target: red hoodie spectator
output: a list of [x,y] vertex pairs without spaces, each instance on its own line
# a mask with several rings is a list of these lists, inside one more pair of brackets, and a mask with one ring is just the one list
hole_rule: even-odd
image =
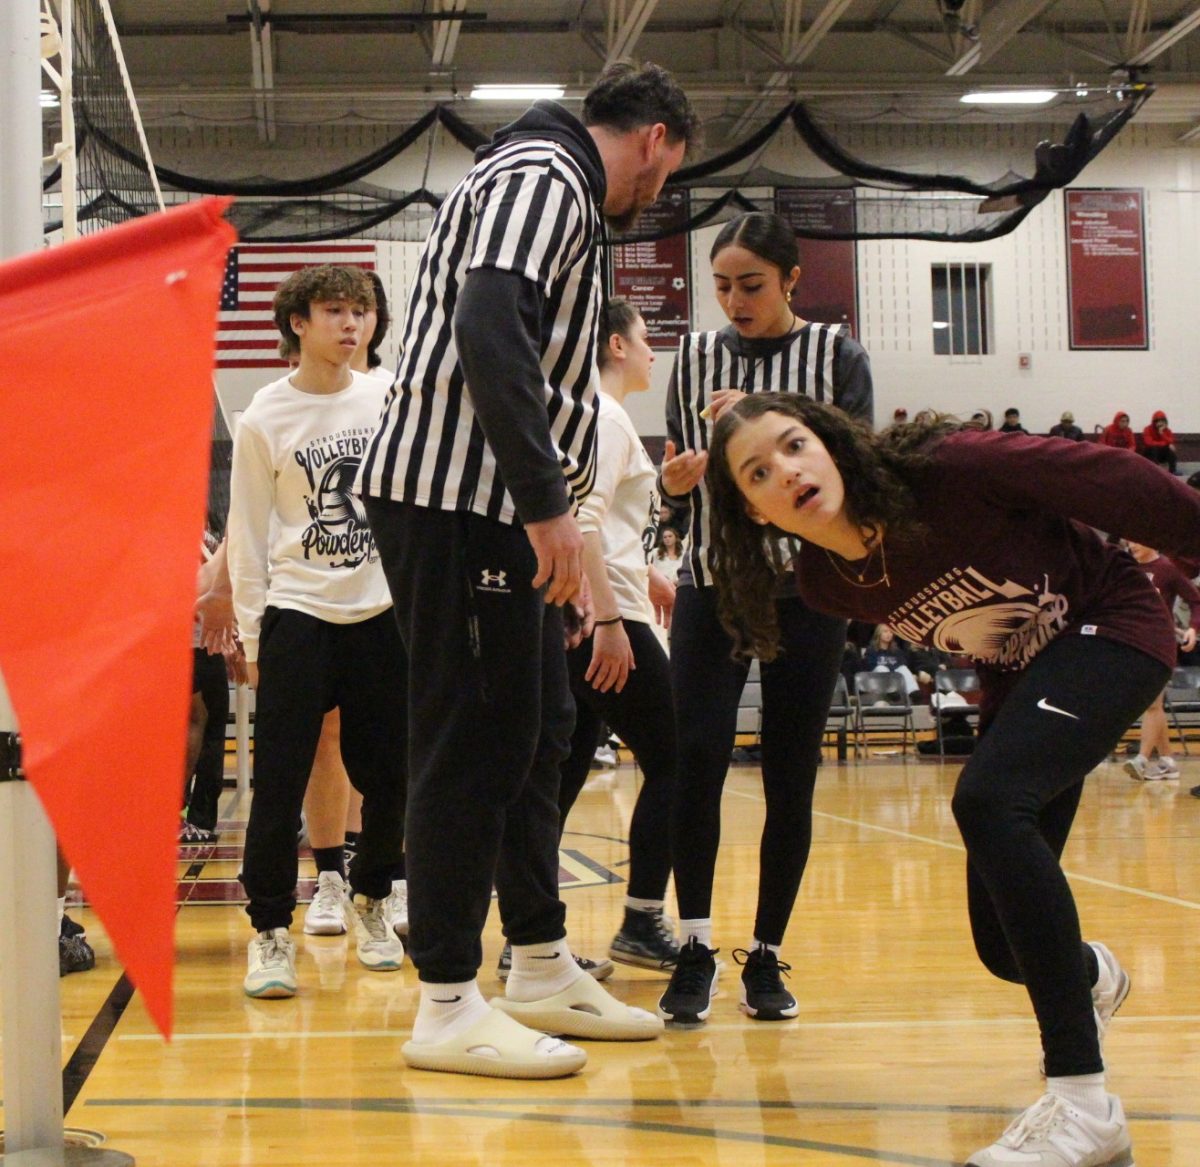
[[1135,436],[1129,425],[1129,415],[1124,412],[1117,412],[1112,423],[1103,430],[1101,438],[1104,445],[1131,450],[1136,450],[1136,441]]
[[1144,428],[1142,437],[1143,451],[1146,457],[1159,464],[1166,465],[1170,473],[1175,473],[1177,466],[1177,453],[1173,431],[1169,428],[1167,416],[1162,410],[1153,413],[1151,424]]

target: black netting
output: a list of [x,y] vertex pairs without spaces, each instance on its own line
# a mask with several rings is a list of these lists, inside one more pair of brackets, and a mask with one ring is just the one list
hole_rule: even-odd
[[[73,104],[76,120],[77,178],[77,215],[81,234],[156,211],[159,207],[136,128],[133,111],[124,87],[116,53],[97,0],[75,0],[73,18]],[[108,142],[119,149],[110,148],[97,139],[92,129],[102,129]]]
[[[850,152],[798,102],[784,108],[746,139],[716,156],[678,171],[672,183],[690,190],[690,217],[685,224],[622,235],[616,242],[652,240],[693,230],[749,210],[774,209],[772,190],[791,187],[855,190],[855,212],[848,224],[801,225],[798,232],[815,238],[846,239],[908,238],[969,243],[1010,233],[1049,193],[1070,183],[1138,111],[1154,89],[1138,83],[1094,111],[1081,113],[1060,142],[1041,142],[1019,172],[988,181],[964,175],[904,171],[871,163]],[[335,170],[301,179],[216,180],[172,170],[157,170],[168,201],[183,201],[197,194],[231,194],[238,197],[229,215],[244,241],[308,242],[355,237],[394,240],[423,240],[442,196],[423,187],[403,192],[371,183],[370,176],[441,126],[462,146],[474,150],[487,138],[447,106],[438,105],[380,148]],[[140,148],[107,34],[93,0],[80,0],[75,39],[78,62],[75,105],[80,155],[80,219],[94,225],[118,221],[153,209],[147,165]],[[774,138],[790,124],[805,148],[833,172],[826,181],[763,170],[755,162]]]

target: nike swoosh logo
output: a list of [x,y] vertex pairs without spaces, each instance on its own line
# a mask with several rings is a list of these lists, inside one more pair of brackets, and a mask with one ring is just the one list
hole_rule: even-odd
[[462,1000],[462,995],[456,995],[455,997],[448,999],[432,999],[434,1003],[441,1003],[446,1004],[458,1002]]
[[1075,720],[1079,720],[1078,716],[1048,703],[1044,697],[1038,701],[1037,706],[1040,709],[1058,714]]
[[543,955],[533,956],[532,959],[547,960],[551,960],[558,959],[560,954],[558,953],[554,953],[549,955]]

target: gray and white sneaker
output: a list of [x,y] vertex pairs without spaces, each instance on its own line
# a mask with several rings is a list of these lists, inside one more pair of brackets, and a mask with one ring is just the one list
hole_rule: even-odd
[[303,929],[307,935],[339,935],[346,932],[345,902],[349,893],[348,886],[342,876],[336,871],[319,872],[314,896],[305,913]]
[[245,995],[255,998],[289,998],[295,995],[297,988],[294,947],[286,928],[281,927],[258,933],[248,946],[248,965],[244,983]]
[[392,885],[392,891],[384,901],[384,914],[396,935],[402,938],[407,936],[409,929],[407,886],[407,880],[393,880]]
[[[1091,991],[1099,1044],[1102,1054],[1107,1030],[1115,1014],[1128,996],[1131,986],[1131,979],[1109,948],[1102,943],[1089,941],[1088,944],[1096,954],[1098,963],[1098,977]],[[1039,1072],[1045,1078],[1045,1056],[1043,1052],[1039,1064]]]
[[1130,778],[1139,781],[1146,781],[1149,762],[1143,755],[1139,754],[1124,762],[1123,769]]
[[661,910],[647,912],[626,907],[621,928],[610,944],[609,955],[613,960],[626,964],[661,970],[664,964],[676,960],[679,953],[679,944],[674,931],[674,921]]
[[1119,1098],[1108,1094],[1109,1114],[1104,1118],[1098,1118],[1077,1108],[1056,1095],[1046,1094],[1014,1121],[994,1144],[970,1156],[966,1167],[1133,1167],[1134,1163],[1126,1119]]
[[351,899],[346,898],[346,920],[354,929],[357,958],[363,966],[373,971],[395,971],[401,969],[405,954],[404,945],[393,930],[384,910],[385,900],[367,898],[361,913]]

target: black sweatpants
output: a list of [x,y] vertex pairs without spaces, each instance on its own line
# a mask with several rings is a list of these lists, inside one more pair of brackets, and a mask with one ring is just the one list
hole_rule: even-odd
[[229,686],[224,658],[221,654],[211,655],[203,648],[193,649],[193,686],[200,694],[207,714],[201,744],[189,790],[185,790],[186,820],[196,827],[211,831],[215,830],[218,818],[218,806],[224,778],[226,732],[229,712]]
[[373,898],[386,898],[403,857],[406,753],[405,690],[408,671],[391,611],[357,623],[335,624],[298,611],[268,607],[260,632],[254,736],[253,797],[247,826],[241,879],[250,901],[247,910],[256,931],[289,926],[296,903],[295,892],[298,873],[297,838],[301,810],[325,714],[334,707],[340,708],[342,758],[352,784],[363,795],[362,830],[349,877],[353,890]]
[[495,885],[506,938],[519,946],[564,938],[565,909],[558,897],[559,768],[568,751],[575,709],[568,687],[561,611],[531,586],[537,562],[525,531],[469,513],[441,511],[366,497],[367,512],[386,573],[409,663],[410,759],[406,847],[410,921],[409,950],[422,982],[465,982],[475,977],[482,959],[481,936]]
[[[846,622],[813,612],[798,597],[777,600],[781,637],[781,654],[760,666],[763,708],[761,749],[766,818],[760,846],[759,886],[754,937],[768,944],[781,944],[807,862],[812,833],[812,803],[822,739],[846,639]],[[671,667],[679,756],[672,815],[672,855],[680,917],[686,919],[711,917],[712,888],[720,837],[720,801],[736,734],[737,707],[750,664],[732,658],[732,641],[718,620],[716,588],[679,586],[672,618]]]
[[1081,795],[1085,776],[1108,756],[1123,734],[1162,689],[1168,674],[1166,666],[1136,649],[1094,636],[1064,635],[1047,646],[1024,671],[981,736],[959,778],[952,807],[968,853],[968,900],[974,941],[982,963],[998,978],[1026,985],[1038,1019],[1049,1077],[1088,1074],[1103,1070],[1091,1000],[1096,958],[1083,942],[1074,899],[1059,863]]
[[593,641],[591,637],[567,654],[571,690],[576,702],[576,723],[569,756],[562,766],[559,798],[560,824],[564,824],[589,773],[601,724],[606,723],[632,751],[644,774],[644,781],[633,811],[630,829],[630,869],[628,894],[634,898],[663,899],[670,873],[669,817],[676,764],[675,732],[668,659],[650,624],[626,619],[623,623],[636,661],[621,692],[596,690],[584,677],[592,659]]

